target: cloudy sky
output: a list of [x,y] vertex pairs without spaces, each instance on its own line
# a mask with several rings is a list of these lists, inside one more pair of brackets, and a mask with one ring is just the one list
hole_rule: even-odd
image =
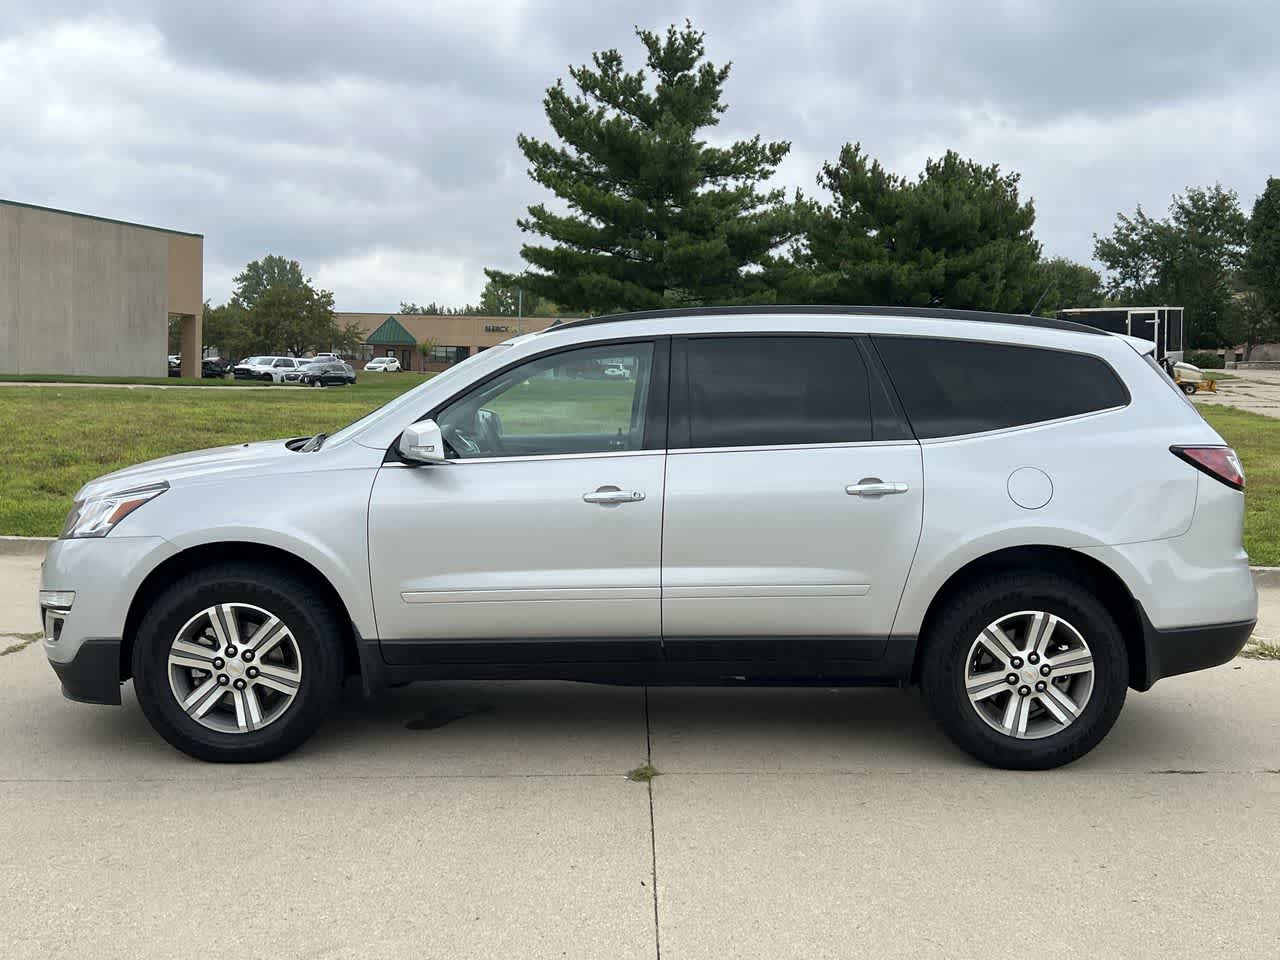
[[1269,175],[1280,175],[1280,9],[1275,0],[968,0],[848,0],[637,2],[366,0],[344,3],[273,0],[0,0],[0,197],[204,233],[206,297],[222,302],[240,265],[269,252],[297,258],[344,310],[392,310],[401,299],[459,304],[479,297],[485,266],[519,267],[517,215],[545,195],[527,177],[515,134],[544,134],[543,89],[596,50],[617,46],[633,67],[641,57],[633,26],[660,29],[687,16],[706,32],[711,60],[733,62],[718,141],[756,133],[793,142],[777,180],[813,193],[815,172],[848,141],[858,140],[891,169],[910,174],[947,148],[1021,172],[1047,253],[1090,259],[1093,231],[1106,232],[1117,210],[1162,210],[1176,190],[1217,181],[1237,190],[1247,210]]

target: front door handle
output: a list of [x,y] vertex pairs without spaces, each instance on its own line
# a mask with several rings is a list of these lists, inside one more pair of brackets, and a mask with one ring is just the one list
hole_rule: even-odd
[[600,486],[596,491],[584,493],[582,499],[588,503],[604,505],[614,505],[644,501],[646,495],[641,491],[634,490],[630,491],[625,491],[616,486],[610,485]]
[[871,497],[878,497],[886,495],[901,494],[908,491],[909,486],[906,482],[896,481],[883,481],[877,477],[862,478],[858,483],[845,486],[845,493],[852,496]]

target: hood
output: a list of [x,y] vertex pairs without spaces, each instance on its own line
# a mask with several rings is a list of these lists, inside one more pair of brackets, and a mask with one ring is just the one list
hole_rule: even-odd
[[277,472],[278,468],[300,466],[309,456],[293,452],[286,447],[286,440],[275,440],[218,447],[160,458],[110,473],[89,482],[75,495],[77,502],[87,497],[109,494],[165,480],[172,484],[186,480],[204,479],[236,472]]

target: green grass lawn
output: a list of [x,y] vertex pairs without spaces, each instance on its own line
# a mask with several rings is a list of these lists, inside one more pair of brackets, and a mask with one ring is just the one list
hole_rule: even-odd
[[1196,408],[1238,453],[1246,474],[1246,491],[1245,546],[1254,565],[1280,566],[1280,420],[1228,407],[1201,405]]
[[[223,444],[334,431],[422,381],[420,374],[363,374],[357,386],[319,390],[148,390],[0,386],[0,535],[56,535],[78,487],[96,476],[152,458]],[[1245,543],[1254,564],[1280,565],[1280,421],[1226,407],[1208,406],[1197,408],[1240,454],[1248,477]],[[581,381],[582,403],[568,402],[552,412],[552,421],[524,422],[517,407],[500,400],[490,405],[502,416],[506,434],[549,432],[571,422],[581,431],[613,431],[630,420],[630,382]],[[525,390],[550,390],[555,384],[530,381]]]
[[425,379],[420,374],[362,374],[355,386],[323,389],[203,390],[167,390],[76,387],[0,387],[0,509],[0,535],[57,535],[76,489],[96,476],[156,457],[231,443],[331,432],[365,414]]

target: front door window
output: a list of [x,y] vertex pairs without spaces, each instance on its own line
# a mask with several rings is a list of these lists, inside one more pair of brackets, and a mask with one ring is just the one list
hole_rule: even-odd
[[643,449],[648,389],[653,365],[654,348],[652,342],[587,347],[536,359],[516,367],[454,402],[435,417],[456,459],[513,456],[537,456],[628,451]]

